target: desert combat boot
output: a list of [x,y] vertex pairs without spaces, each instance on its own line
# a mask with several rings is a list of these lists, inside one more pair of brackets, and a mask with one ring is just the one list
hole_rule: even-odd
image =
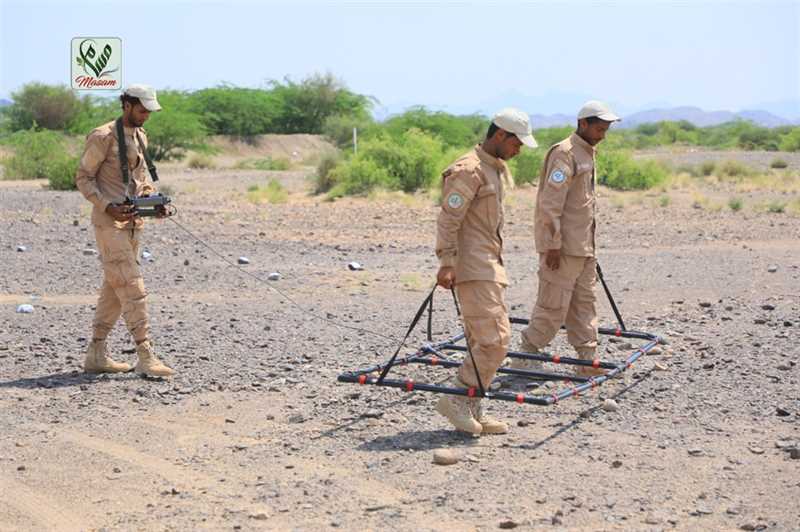
[[485,413],[483,407],[481,398],[469,398],[470,408],[474,417],[482,427],[481,434],[506,434],[509,429],[507,423],[494,418]]
[[[591,377],[604,375],[606,374],[606,370],[602,368],[597,368],[590,366],[576,366],[576,374],[582,377]],[[576,349],[579,358],[583,360],[594,360],[596,355],[595,351],[592,349]]]
[[138,361],[135,367],[135,372],[149,377],[169,377],[174,375],[175,371],[162,363],[156,356],[151,343],[148,339],[137,345],[136,349],[138,356]]
[[109,357],[107,345],[105,340],[92,340],[88,347],[84,363],[84,371],[88,373],[116,373],[127,372],[131,370],[131,366],[129,364],[116,361]]
[[[444,416],[454,425],[456,429],[465,432],[478,435],[482,433],[483,429],[481,425],[475,418],[473,414],[469,397],[465,396],[445,394],[439,400],[436,407],[437,412]],[[455,386],[459,388],[469,388],[457,378],[455,378]]]
[[[542,362],[538,360],[534,360],[517,358],[512,358],[509,367],[516,369],[542,372],[543,368]],[[527,342],[527,340],[523,337],[519,347],[519,351],[531,354],[541,354],[539,348]]]

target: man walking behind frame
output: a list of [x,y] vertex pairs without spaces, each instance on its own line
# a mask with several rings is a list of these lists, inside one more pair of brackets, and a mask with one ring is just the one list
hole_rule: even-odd
[[[143,221],[130,206],[123,204],[127,196],[143,196],[156,193],[154,186],[146,181],[146,155],[147,139],[142,126],[151,113],[160,110],[155,90],[143,85],[131,85],[120,97],[123,113],[121,118],[94,129],[88,137],[76,177],[76,183],[83,196],[93,204],[92,222],[103,269],[103,280],[93,322],[93,332],[84,363],[84,371],[91,373],[114,373],[131,371],[128,364],[115,361],[109,356],[106,340],[121,314],[136,344],[138,359],[135,369],[136,373],[152,377],[170,377],[175,373],[157,358],[149,338],[149,319],[146,307],[146,293],[138,262],[140,237]],[[123,136],[124,155],[118,136],[121,131]]]
[[[488,389],[496,372],[506,355],[510,341],[510,326],[504,292],[508,283],[502,257],[502,230],[504,222],[503,200],[506,186],[513,186],[513,179],[505,162],[516,156],[523,144],[532,148],[536,147],[528,116],[517,109],[508,108],[500,111],[493,119],[484,141],[452,164],[443,173],[442,205],[437,222],[436,254],[440,263],[436,283],[447,289],[454,287],[461,305],[466,336],[474,361],[467,355],[454,380],[454,386],[465,389],[479,387],[477,375],[484,390]],[[442,396],[436,409],[459,430],[474,434],[504,434],[509,430],[507,425],[486,415],[481,404],[481,398],[447,394]]]
[[[536,248],[539,254],[538,293],[529,326],[522,332],[521,351],[537,353],[551,342],[563,324],[566,325],[568,342],[573,346],[580,359],[591,360],[595,359],[597,346],[596,281],[596,248],[595,244],[596,178],[595,162],[596,146],[601,142],[612,123],[621,120],[603,102],[589,101],[580,110],[577,116],[577,130],[567,138],[551,147],[546,156],[538,187],[534,226]],[[511,368],[536,370],[541,368],[541,362],[513,358]],[[605,373],[602,369],[578,365],[577,372],[580,376],[589,377]]]

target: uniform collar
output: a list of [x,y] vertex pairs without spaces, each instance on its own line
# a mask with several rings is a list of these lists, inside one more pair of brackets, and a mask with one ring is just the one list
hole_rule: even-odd
[[587,142],[579,135],[574,131],[569,138],[574,146],[579,146],[591,156],[594,156],[596,148]]
[[484,151],[480,144],[475,146],[476,153],[481,160],[482,161],[494,167],[497,170],[502,172],[506,169],[505,163],[501,160],[490,155]]

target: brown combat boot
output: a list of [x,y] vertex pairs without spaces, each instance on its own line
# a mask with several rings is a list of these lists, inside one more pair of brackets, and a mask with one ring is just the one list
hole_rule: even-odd
[[150,340],[146,340],[137,345],[136,349],[139,358],[135,368],[136,373],[151,377],[169,377],[174,375],[175,371],[162,363],[156,356]]
[[88,373],[116,373],[127,372],[131,370],[131,366],[129,364],[116,361],[109,357],[107,345],[105,340],[95,340],[93,339],[88,346],[84,363],[84,371]]
[[506,434],[509,429],[508,424],[492,417],[485,413],[481,402],[481,398],[469,398],[470,408],[474,417],[482,427],[481,434]]
[[[576,366],[576,375],[583,377],[591,377],[605,375],[606,370],[600,367],[596,368],[589,366]],[[594,350],[586,349],[577,349],[578,358],[591,361],[595,359],[596,354]]]
[[[511,358],[511,361],[509,365],[509,368],[532,371],[543,371],[543,366],[541,361],[535,360],[516,358]],[[523,337],[518,350],[519,351],[532,354],[539,354],[541,349],[527,342],[527,340]]]
[[[466,396],[445,394],[439,400],[436,407],[437,412],[444,416],[454,425],[457,430],[473,434],[481,434],[483,429],[481,425],[475,418],[471,409],[470,398]],[[457,378],[455,378],[455,386],[461,388],[469,388]]]

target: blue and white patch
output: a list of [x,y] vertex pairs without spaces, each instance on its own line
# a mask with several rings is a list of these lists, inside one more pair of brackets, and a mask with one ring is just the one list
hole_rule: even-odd
[[459,209],[464,204],[464,200],[460,194],[456,193],[451,193],[447,199],[447,203],[450,208],[455,209]]
[[556,170],[551,173],[551,174],[549,178],[552,183],[558,184],[563,183],[566,179],[566,177],[564,173],[560,170]]

